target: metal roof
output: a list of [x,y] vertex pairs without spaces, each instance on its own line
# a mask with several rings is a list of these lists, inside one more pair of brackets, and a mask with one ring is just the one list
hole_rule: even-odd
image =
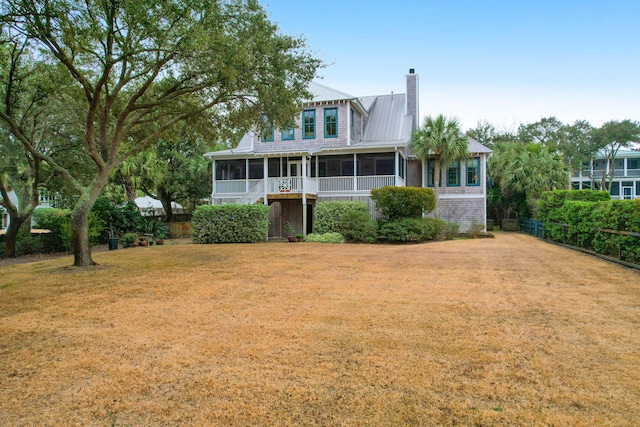
[[348,94],[344,92],[339,91],[316,82],[312,81],[309,85],[308,90],[312,93],[313,97],[309,102],[322,102],[329,101],[350,100],[358,98]]
[[[377,96],[370,108],[369,119],[361,142],[364,143],[375,141],[386,141],[403,140],[408,142],[411,137],[411,130],[412,116],[406,115],[406,98],[405,94],[392,94]],[[368,104],[370,99],[366,99]]]

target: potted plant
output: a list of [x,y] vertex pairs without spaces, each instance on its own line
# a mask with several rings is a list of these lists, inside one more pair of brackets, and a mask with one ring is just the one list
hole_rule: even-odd
[[126,233],[122,236],[123,246],[126,247],[137,246],[138,244],[138,237],[137,233],[131,232],[127,233]]
[[304,234],[300,233],[297,233],[296,236],[296,240],[299,241],[299,242],[304,240]]
[[117,250],[118,248],[118,239],[115,235],[115,233],[112,225],[111,224],[109,228],[108,249],[111,250]]
[[295,242],[297,241],[295,233],[295,229],[288,220],[285,224],[285,228],[287,235],[288,241],[291,242]]
[[170,232],[168,227],[163,223],[157,222],[156,225],[154,232],[154,239],[157,245],[162,245],[164,244],[164,240],[168,238]]

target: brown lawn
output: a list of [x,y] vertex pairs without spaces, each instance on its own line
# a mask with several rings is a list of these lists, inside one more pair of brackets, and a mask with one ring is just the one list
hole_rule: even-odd
[[80,425],[84,426],[307,425],[330,426],[377,425],[635,425],[640,419],[640,273],[519,234],[499,234],[496,239],[456,241],[405,246],[268,243],[248,245],[179,245],[121,250],[94,254],[99,268],[73,269],[69,257],[0,268],[0,426]]

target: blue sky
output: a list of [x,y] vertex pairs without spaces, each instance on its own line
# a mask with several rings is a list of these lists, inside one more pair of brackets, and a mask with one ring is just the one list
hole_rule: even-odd
[[515,129],[520,122],[534,122],[543,117],[555,116],[567,124],[583,118],[596,127],[609,120],[640,119],[640,0],[556,1],[539,0],[483,1],[430,1],[324,0],[307,2],[284,0],[260,0],[272,19],[287,34],[304,36],[311,51],[328,65],[318,73],[321,83],[356,96],[405,92],[405,74],[413,67],[420,76],[420,116],[443,114],[460,118],[463,129],[474,127],[478,120],[487,120],[500,129]]

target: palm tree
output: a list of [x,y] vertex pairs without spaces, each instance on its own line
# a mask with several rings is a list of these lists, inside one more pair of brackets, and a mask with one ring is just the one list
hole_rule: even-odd
[[439,217],[439,183],[440,171],[447,163],[464,160],[469,158],[468,144],[468,137],[461,132],[459,121],[455,118],[448,118],[441,114],[434,118],[431,116],[426,117],[421,128],[417,129],[413,134],[410,146],[417,158],[424,162],[431,158],[434,158],[434,176],[433,181],[436,203],[435,216]]

